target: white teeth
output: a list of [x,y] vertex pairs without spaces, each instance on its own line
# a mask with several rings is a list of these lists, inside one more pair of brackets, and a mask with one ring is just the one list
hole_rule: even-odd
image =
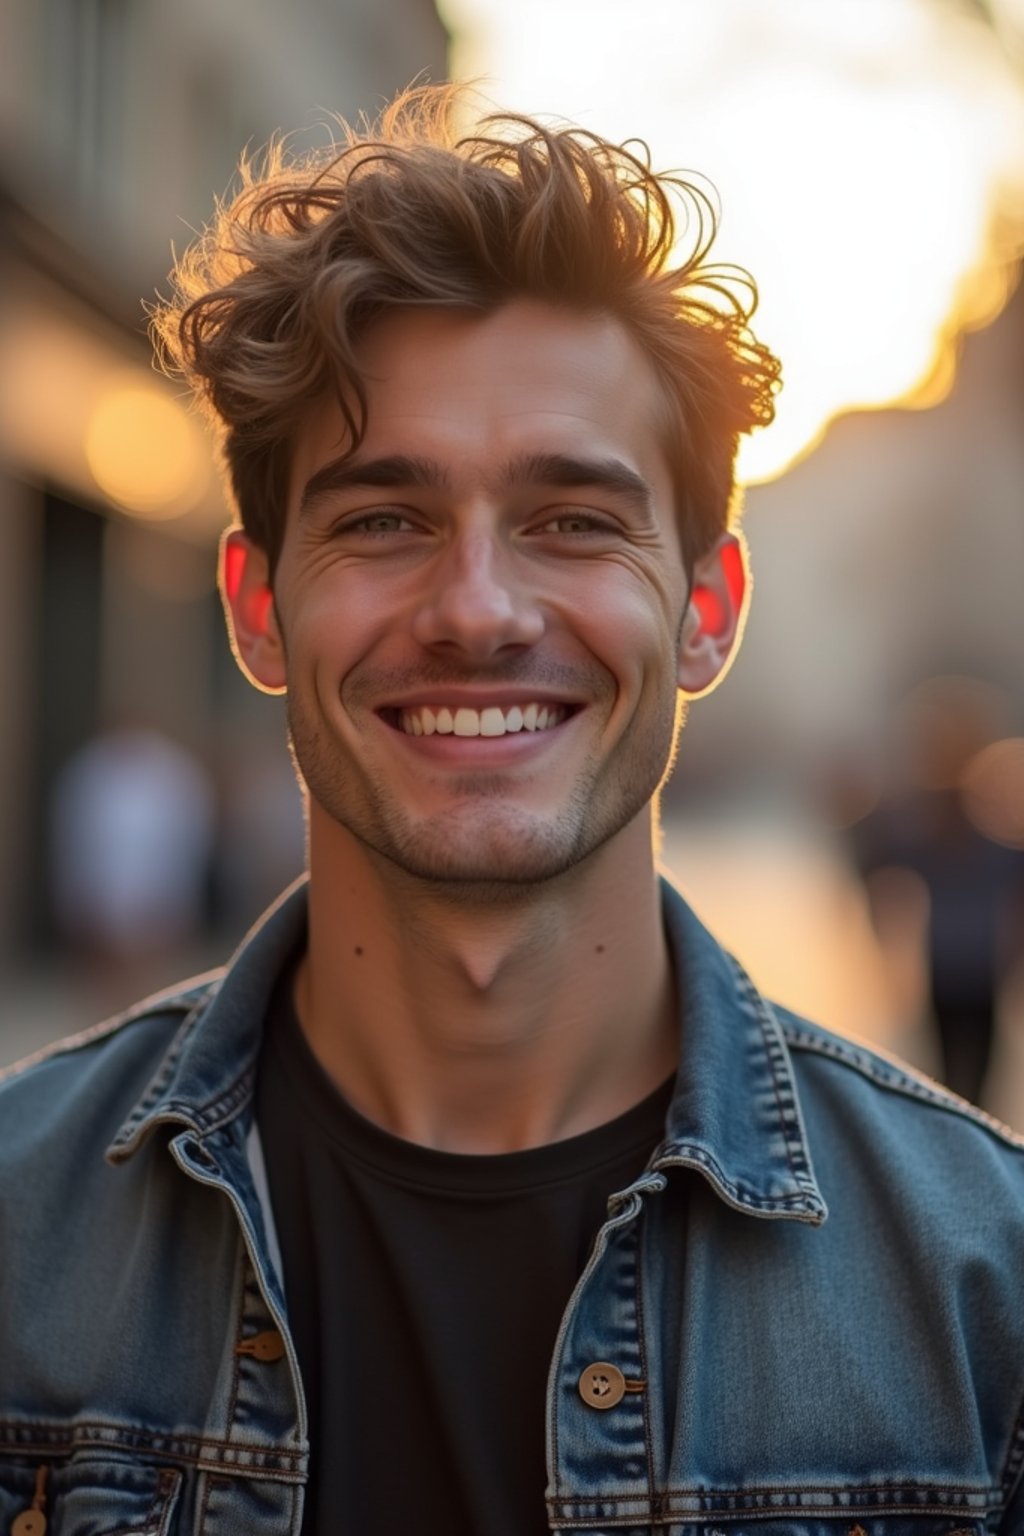
[[457,708],[454,713],[446,706],[436,709],[426,706],[400,711],[399,722],[404,733],[415,736],[453,734],[460,737],[499,737],[524,731],[541,731],[559,724],[567,716],[564,706],[530,703],[524,708],[514,705],[505,710],[498,706],[488,706],[481,711],[465,706]]

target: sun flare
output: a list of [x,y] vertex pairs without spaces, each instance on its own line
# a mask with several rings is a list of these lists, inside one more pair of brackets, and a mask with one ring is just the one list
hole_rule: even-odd
[[775,423],[743,444],[739,474],[748,483],[775,477],[816,443],[830,420],[847,410],[936,403],[951,386],[958,334],[994,318],[1008,298],[1013,263],[1024,246],[1024,89],[994,33],[949,0],[657,0],[636,0],[627,8],[611,0],[447,0],[444,9],[455,37],[454,74],[478,82],[481,96],[504,107],[549,116],[553,111],[616,139],[640,135],[650,144],[655,164],[700,171],[717,187],[724,213],[716,257],[749,267],[760,287],[757,331],[783,358],[785,383]]

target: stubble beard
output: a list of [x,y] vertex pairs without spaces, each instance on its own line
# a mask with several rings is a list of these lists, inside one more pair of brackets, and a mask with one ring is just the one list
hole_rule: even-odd
[[675,705],[658,711],[664,726],[649,738],[643,753],[624,756],[613,777],[602,786],[599,756],[595,749],[578,769],[567,802],[551,817],[510,802],[507,777],[473,775],[451,784],[456,807],[423,819],[413,819],[387,790],[344,757],[290,694],[287,702],[290,743],[297,769],[312,799],[342,829],[359,843],[372,860],[437,897],[456,902],[509,902],[526,896],[531,888],[563,878],[602,848],[653,801],[674,757],[680,717]]

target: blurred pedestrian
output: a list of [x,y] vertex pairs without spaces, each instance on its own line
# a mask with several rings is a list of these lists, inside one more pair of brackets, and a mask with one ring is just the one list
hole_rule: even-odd
[[133,974],[194,942],[201,929],[215,833],[215,802],[212,784],[202,764],[183,746],[152,728],[122,726],[100,732],[71,756],[58,775],[53,788],[49,841],[52,901],[58,930],[75,955],[103,971]]
[[903,747],[904,769],[888,787],[877,806],[852,828],[852,845],[878,927],[883,928],[889,919],[888,902],[894,891],[910,891],[887,878],[893,870],[915,877],[923,897],[926,999],[935,1024],[940,1049],[942,1081],[971,1102],[981,1102],[995,1036],[1000,996],[1021,947],[1021,922],[1024,915],[1024,853],[989,836],[972,813],[967,787],[973,761],[998,735],[997,698],[993,689],[971,678],[946,677],[929,680],[903,704],[894,728]]

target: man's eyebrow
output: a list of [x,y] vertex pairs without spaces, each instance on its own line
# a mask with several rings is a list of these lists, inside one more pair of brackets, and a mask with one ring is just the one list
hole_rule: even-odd
[[[643,476],[617,458],[592,458],[559,453],[530,453],[517,456],[502,468],[497,478],[500,489],[511,490],[538,483],[563,488],[597,487],[633,501],[647,510],[653,501],[652,488]],[[300,497],[299,514],[304,515],[321,496],[346,489],[416,487],[446,490],[451,483],[445,467],[434,460],[396,453],[364,461],[347,454],[323,466],[307,482]]]
[[646,479],[619,459],[579,457],[558,453],[545,454],[524,454],[511,461],[501,473],[502,488],[511,489],[530,484],[542,484],[565,488],[597,487],[632,500],[649,509],[653,500],[652,488]]
[[299,503],[299,514],[303,515],[318,498],[331,492],[355,488],[394,488],[412,485],[436,489],[447,489],[448,477],[444,467],[432,460],[406,455],[389,455],[363,461],[351,455],[345,455],[323,466],[304,484]]

